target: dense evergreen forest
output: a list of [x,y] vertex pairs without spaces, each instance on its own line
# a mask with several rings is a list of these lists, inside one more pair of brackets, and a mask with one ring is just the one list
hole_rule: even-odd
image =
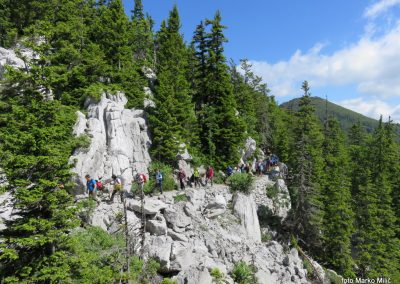
[[[240,158],[239,151],[248,136],[256,140],[260,149],[270,148],[290,169],[289,187],[293,208],[284,230],[296,240],[297,244],[322,264],[346,277],[391,277],[393,283],[400,283],[400,147],[392,121],[381,119],[371,135],[359,124],[352,125],[348,135],[343,133],[337,121],[328,115],[321,124],[310,102],[310,87],[305,80],[299,92],[302,96],[297,112],[280,109],[262,78],[255,75],[249,61],[231,62],[224,56],[225,28],[220,11],[216,12],[213,19],[204,19],[194,28],[192,42],[186,43],[180,31],[181,25],[178,8],[173,6],[168,18],[156,28],[150,15],[145,15],[141,1],[135,0],[134,9],[128,17],[121,0],[0,0],[0,46],[17,50],[23,46],[32,49],[36,55],[31,59],[25,58],[28,67],[18,70],[9,68],[1,83],[0,104],[0,166],[6,173],[10,185],[0,191],[14,191],[16,207],[21,210],[21,218],[11,221],[7,229],[1,232],[0,251],[0,279],[5,283],[109,283],[126,278],[146,284],[147,275],[157,270],[157,263],[145,263],[133,257],[131,270],[127,272],[120,251],[124,242],[95,228],[75,231],[81,223],[82,208],[73,204],[73,199],[67,192],[72,186],[69,159],[74,149],[87,142],[72,135],[77,110],[82,109],[86,97],[99,98],[103,92],[123,91],[128,99],[128,107],[144,109],[144,86],[152,87],[155,106],[146,109],[153,143],[151,151],[153,160],[174,166],[176,156],[183,142],[199,164],[212,163],[218,170],[237,163]],[[150,85],[144,73],[149,68],[158,75],[154,85]],[[65,183],[66,191],[54,191],[60,182]],[[110,253],[101,253],[106,247]],[[44,99],[50,94],[54,99]]]

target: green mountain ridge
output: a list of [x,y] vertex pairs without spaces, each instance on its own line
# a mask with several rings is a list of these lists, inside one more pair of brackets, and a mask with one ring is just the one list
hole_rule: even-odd
[[[360,122],[367,132],[371,133],[378,125],[378,120],[368,117],[356,112],[316,96],[311,98],[311,103],[315,108],[315,112],[318,117],[322,122],[325,120],[326,114],[331,115],[336,118],[339,122],[342,129],[347,133],[352,126],[356,123]],[[287,110],[292,111],[298,111],[299,107],[300,98],[297,98],[281,104],[280,107]],[[397,133],[400,133],[400,124],[396,124]]]

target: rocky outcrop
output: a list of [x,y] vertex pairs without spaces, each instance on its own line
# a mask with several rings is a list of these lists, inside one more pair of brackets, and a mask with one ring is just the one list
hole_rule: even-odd
[[246,140],[244,147],[240,151],[241,158],[238,164],[242,164],[247,163],[251,168],[254,172],[256,169],[256,165],[257,159],[261,159],[265,158],[263,152],[258,150],[256,141],[253,138],[249,137]]
[[[146,228],[144,253],[147,258],[151,257],[160,262],[160,273],[169,276],[173,275],[179,284],[190,283],[212,283],[211,269],[218,268],[226,275],[226,283],[234,283],[229,274],[236,262],[243,260],[256,266],[257,270],[258,283],[309,283],[306,277],[307,271],[303,268],[303,264],[295,250],[288,252],[277,241],[261,242],[261,236],[257,213],[257,204],[254,200],[255,195],[232,194],[226,185],[215,185],[211,188],[189,189],[185,191],[166,192],[158,197],[146,197],[145,202]],[[124,210],[119,202],[112,204],[101,204],[94,214],[101,214],[100,218],[92,218],[93,222],[100,220],[99,224],[110,232],[117,230],[116,210]],[[136,233],[140,228],[140,201],[128,198],[126,203],[129,226],[136,228]],[[187,196],[187,201],[175,202],[174,197],[183,193]],[[138,235],[131,231],[132,241],[138,240]],[[265,180],[261,178],[256,180],[256,188],[259,182],[265,185]],[[210,212],[222,210],[218,215],[210,216]]]
[[259,210],[260,207],[266,207],[271,213],[273,215],[280,218],[282,222],[286,218],[291,207],[290,197],[288,189],[283,179],[279,179],[275,181],[270,180],[268,176],[263,176],[257,180],[254,191],[255,201]]
[[233,210],[235,215],[239,218],[241,225],[246,229],[247,237],[255,242],[261,242],[261,232],[258,218],[257,213],[257,208],[252,194],[248,195],[242,193],[238,193],[234,195],[233,206]]
[[87,116],[80,112],[77,113],[78,118],[74,130],[74,134],[78,136],[83,135],[88,135],[91,141],[88,149],[78,149],[70,159],[74,166],[73,170],[77,175],[76,181],[81,191],[85,185],[84,176],[88,174],[95,178],[110,179],[113,174],[123,177],[125,189],[130,188],[133,178],[136,173],[143,173],[147,174],[147,169],[151,160],[148,151],[151,144],[149,137],[147,126],[143,111],[134,109],[124,109],[127,99],[123,93],[119,92],[115,94],[104,93],[98,103],[88,99],[85,104],[87,107],[88,112]]

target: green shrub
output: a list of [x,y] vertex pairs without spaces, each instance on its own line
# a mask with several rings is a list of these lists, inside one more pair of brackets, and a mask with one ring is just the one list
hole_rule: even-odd
[[86,134],[81,134],[83,135],[78,136],[75,142],[75,149],[85,150],[83,151],[85,151],[89,149],[91,142],[91,141],[90,137]]
[[78,203],[78,216],[81,220],[84,223],[88,224],[93,214],[96,207],[96,202],[91,198],[85,198]]
[[[177,189],[177,186],[174,180],[173,175],[173,170],[170,166],[160,162],[152,162],[149,169],[149,174],[148,181],[145,183],[144,190],[145,193],[151,193],[153,189],[156,185],[155,176],[157,169],[161,169],[160,170],[163,175],[163,191],[171,191]],[[134,182],[132,185],[131,192],[136,193],[138,189],[138,185]]]
[[330,281],[331,284],[342,284],[343,282],[343,278],[340,276],[336,274],[329,270],[325,270],[325,272],[327,276]]
[[160,283],[163,284],[177,284],[177,280],[168,278],[164,278],[162,282]]
[[262,234],[261,238],[262,242],[268,242],[272,240],[272,235],[269,233],[266,233]]
[[4,194],[7,190],[7,186],[0,186],[0,194]]
[[303,268],[307,270],[307,278],[311,280],[313,280],[317,279],[317,275],[316,275],[311,263],[306,259],[303,259]]
[[246,173],[235,173],[228,177],[227,182],[230,187],[231,191],[235,192],[237,191],[242,192],[246,194],[248,194],[252,191],[253,187],[254,180],[253,176],[250,175]]
[[235,264],[232,273],[233,279],[235,283],[242,284],[252,284],[256,283],[255,274],[255,268],[249,265],[245,262],[244,261],[240,261],[236,263]]
[[278,196],[279,191],[278,187],[274,186],[273,186],[266,188],[266,194],[268,198],[273,199],[277,198]]
[[187,201],[188,199],[186,195],[184,194],[179,194],[181,195],[176,195],[174,198],[174,202],[177,203],[181,201]]
[[213,182],[216,184],[224,184],[226,179],[226,175],[225,177],[221,172],[217,171],[215,171],[214,174]]
[[219,268],[216,267],[211,270],[210,275],[211,275],[213,279],[213,283],[216,284],[220,284],[224,283],[225,276],[224,273],[221,272]]

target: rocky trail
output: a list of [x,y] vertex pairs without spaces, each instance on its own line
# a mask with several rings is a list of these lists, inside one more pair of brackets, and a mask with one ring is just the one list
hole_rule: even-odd
[[[229,275],[235,263],[242,260],[254,265],[257,269],[256,275],[259,283],[312,283],[307,278],[307,273],[296,249],[290,249],[274,240],[262,241],[262,235],[268,233],[268,228],[261,228],[257,212],[263,206],[269,208],[271,212],[275,212],[274,217],[285,218],[290,208],[290,202],[282,202],[277,209],[276,201],[269,198],[266,193],[267,188],[276,189],[278,199],[282,201],[288,197],[288,190],[283,180],[272,181],[266,176],[256,179],[254,192],[248,196],[241,193],[232,194],[226,185],[216,185],[212,187],[190,188],[183,191],[171,191],[151,197],[146,196],[144,200],[144,212],[146,219],[145,245],[142,252],[140,242],[142,237],[140,233],[142,212],[140,198],[126,198],[127,216],[131,246],[136,253],[144,253],[145,258],[153,258],[160,262],[162,275],[176,278],[179,283],[196,283],[203,284],[212,283],[211,269],[218,268],[226,275],[225,283],[235,283]],[[101,227],[111,233],[118,231],[121,225],[121,215],[123,211],[123,204],[118,200],[111,204],[103,202],[96,208],[90,221],[92,225]]]

